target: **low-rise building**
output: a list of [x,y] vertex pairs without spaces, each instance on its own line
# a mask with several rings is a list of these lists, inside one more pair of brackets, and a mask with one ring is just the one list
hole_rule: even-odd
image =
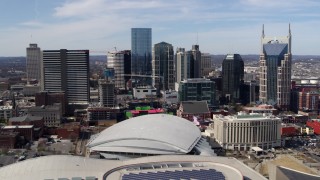
[[308,120],[306,124],[308,127],[312,127],[314,132],[314,134],[320,135],[320,119],[313,119],[309,121]]
[[9,119],[13,116],[13,111],[12,106],[0,106],[0,119],[10,120]]
[[278,110],[273,107],[272,105],[262,104],[263,105],[259,105],[254,107],[243,107],[243,111],[247,112],[248,113],[252,113],[265,114],[274,115],[278,114]]
[[178,97],[178,93],[179,92],[170,90],[168,91],[161,91],[162,97],[164,102],[168,104],[177,104],[179,101]]
[[43,117],[44,121],[44,125],[48,127],[59,127],[61,122],[62,113],[61,106],[57,105],[53,105],[55,106],[40,106],[32,107],[28,110],[28,114],[32,115],[33,116],[39,116]]
[[216,88],[214,82],[209,80],[210,79],[199,78],[196,78],[192,79],[187,79],[180,82],[179,85],[178,91],[179,97],[179,101],[206,101],[210,105],[215,105],[215,92]]
[[15,148],[18,136],[19,136],[19,132],[7,131],[0,131],[0,148],[7,149],[11,149]]
[[212,118],[211,117],[211,113],[208,107],[208,105],[206,101],[182,101],[178,110],[177,111],[177,116],[180,117],[184,118],[190,121],[194,121],[195,116],[196,117],[200,117],[202,119]]
[[32,125],[21,125],[19,126],[3,126],[1,130],[1,131],[6,132],[18,132],[20,136],[22,136],[28,141],[33,141],[34,137],[34,126]]
[[157,93],[157,89],[155,87],[147,86],[139,86],[134,88],[133,89],[133,94],[134,98],[139,99],[151,98],[156,97]]
[[225,149],[245,151],[249,151],[251,147],[259,147],[263,149],[272,149],[270,148],[281,146],[281,119],[276,117],[257,114],[246,114],[242,112],[237,115],[231,116],[213,115],[214,125],[214,136],[216,141]]

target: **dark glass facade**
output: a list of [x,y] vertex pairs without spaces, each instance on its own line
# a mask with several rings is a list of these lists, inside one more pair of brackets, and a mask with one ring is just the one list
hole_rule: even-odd
[[263,45],[263,49],[265,54],[266,59],[267,73],[268,74],[267,79],[267,93],[268,91],[267,97],[268,101],[273,102],[277,102],[277,93],[278,73],[278,69],[281,65],[281,61],[285,59],[284,57],[285,55],[288,51],[288,44],[284,44],[275,42],[274,43],[270,43],[266,44]]
[[[152,73],[151,63],[152,59],[152,29],[150,28],[132,28],[131,31],[131,73],[135,75],[151,75]],[[134,76],[131,78],[135,79],[139,79],[138,76]]]
[[209,79],[196,78],[194,79],[188,79],[180,82],[178,96],[179,94],[179,101],[207,101],[208,104],[212,106],[215,105],[215,93],[216,89],[215,87],[215,83],[209,80]]
[[223,96],[226,96],[230,102],[238,102],[240,96],[240,92],[239,90],[240,84],[243,79],[244,73],[244,63],[240,55],[238,54],[228,54],[224,60],[222,64],[222,80],[223,78],[222,85],[223,85],[222,92]]

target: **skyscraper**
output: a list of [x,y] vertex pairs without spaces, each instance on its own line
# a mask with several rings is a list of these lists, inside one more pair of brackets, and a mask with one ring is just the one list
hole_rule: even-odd
[[131,78],[127,75],[130,74],[131,74],[131,51],[129,50],[124,50],[126,51],[112,52],[108,52],[107,56],[108,62],[107,67],[109,68],[113,68],[114,70],[114,77],[115,87],[118,88],[126,88],[126,85],[127,81]]
[[212,67],[212,58],[211,54],[207,53],[201,53],[200,71],[200,77],[207,76],[208,76],[210,72],[214,70]]
[[[132,59],[131,68],[131,73],[135,75],[151,75],[152,73],[151,63],[152,59],[152,29],[150,28],[132,28],[131,31],[131,61]],[[138,76],[134,76],[131,78],[142,81],[142,79],[147,79],[145,78],[138,78]],[[145,82],[139,82],[142,84],[147,83]],[[150,81],[151,82],[147,82],[148,83],[152,82]]]
[[161,42],[159,43],[154,45],[153,51],[152,54],[152,72],[153,78],[152,76],[153,82],[153,86],[157,88],[158,89],[166,90],[170,89],[174,89],[174,84],[175,80],[174,75],[174,60],[173,46],[170,44],[165,42]]
[[[43,51],[43,87],[45,91],[54,92],[59,92],[64,91],[65,93],[66,99],[69,107],[79,105],[88,105],[89,99],[89,50],[72,50],[63,49],[59,50],[47,50]],[[67,113],[72,113],[71,110]]]
[[192,55],[190,51],[185,51],[185,48],[177,48],[175,58],[175,64],[176,78],[176,82],[179,83],[185,79],[187,79],[191,78],[191,65]]
[[264,30],[263,26],[261,41],[260,69],[260,93],[259,97],[260,101],[264,103],[277,104],[278,107],[283,110],[289,110],[290,100],[291,74],[291,62],[292,58],[291,49],[291,34],[290,23],[288,36],[275,38],[271,37],[265,37]]
[[239,97],[240,95],[239,88],[241,80],[243,80],[244,70],[244,63],[240,55],[238,54],[228,54],[223,61],[222,66],[222,82],[223,86],[222,91],[222,95],[232,102],[238,102]]
[[37,44],[30,44],[28,48],[27,46],[26,53],[26,65],[27,79],[28,81],[32,80],[36,80],[40,82],[41,78],[41,51]]
[[115,83],[112,82],[105,79],[100,79],[99,82],[99,101],[101,106],[106,107],[114,107],[115,105]]
[[201,51],[199,49],[199,45],[192,45],[192,49],[191,52],[192,56],[191,67],[191,78],[200,78],[201,76],[201,69],[200,71],[201,65]]

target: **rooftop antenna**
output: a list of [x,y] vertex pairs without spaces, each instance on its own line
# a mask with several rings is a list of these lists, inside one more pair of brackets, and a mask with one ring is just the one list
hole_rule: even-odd
[[197,34],[196,45],[198,45],[198,31]]

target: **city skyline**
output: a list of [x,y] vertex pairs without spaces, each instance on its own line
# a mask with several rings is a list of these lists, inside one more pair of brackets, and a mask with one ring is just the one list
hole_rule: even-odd
[[130,49],[130,30],[137,27],[152,28],[152,45],[164,41],[173,45],[175,50],[178,47],[188,48],[194,44],[199,44],[202,52],[214,54],[226,54],[230,53],[249,54],[259,54],[260,46],[259,40],[262,24],[264,24],[266,35],[283,36],[287,34],[286,28],[290,22],[294,38],[292,53],[298,55],[320,55],[316,44],[320,39],[317,30],[320,25],[318,20],[320,15],[317,11],[320,6],[320,2],[313,0],[295,0],[291,1],[277,0],[271,0],[267,2],[260,0],[234,0],[226,2],[216,1],[169,1],[165,0],[161,1],[130,1],[86,0],[68,1],[64,0],[50,1],[41,1],[37,0],[31,1],[5,0],[5,6],[0,7],[2,14],[0,26],[0,43],[1,47],[0,56],[26,56],[25,47],[31,43],[36,43],[43,49],[90,49],[90,55],[105,55],[107,51],[113,51],[115,46],[119,50]]

